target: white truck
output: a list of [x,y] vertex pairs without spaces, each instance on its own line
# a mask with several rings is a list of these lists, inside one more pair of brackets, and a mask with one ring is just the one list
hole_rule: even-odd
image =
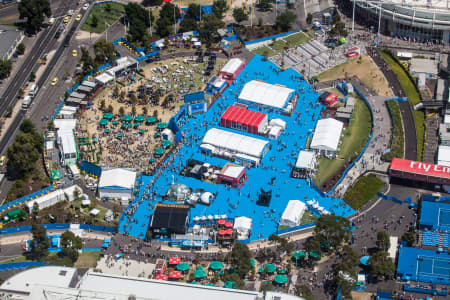
[[34,97],[37,93],[39,89],[39,88],[37,84],[33,84],[30,89],[29,92],[29,94],[27,94],[31,97]]
[[22,104],[22,108],[26,109],[30,106],[32,99],[30,95],[28,95],[24,97]]

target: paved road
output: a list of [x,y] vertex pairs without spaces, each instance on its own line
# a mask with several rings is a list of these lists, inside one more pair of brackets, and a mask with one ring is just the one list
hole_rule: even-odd
[[[399,102],[403,125],[405,138],[405,158],[411,160],[417,160],[417,142],[416,129],[415,125],[413,112],[411,106],[408,101]],[[375,49],[368,50],[369,54],[378,66],[385,76],[388,82],[390,83],[395,95],[401,97],[405,97],[406,95],[396,75],[382,57],[378,55]]]

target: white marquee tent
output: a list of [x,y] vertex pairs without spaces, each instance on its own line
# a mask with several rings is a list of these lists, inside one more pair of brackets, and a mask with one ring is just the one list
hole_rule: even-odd
[[237,58],[233,58],[229,60],[220,71],[221,72],[225,73],[234,74],[241,66],[244,62],[241,59]]
[[201,144],[201,148],[209,150],[213,152],[218,151],[228,151],[232,153],[242,155],[246,155],[255,158],[259,161],[259,160],[264,154],[264,152],[268,144],[268,141],[247,136],[223,130],[215,128],[211,128],[205,135]]
[[260,81],[253,80],[247,83],[242,90],[238,98],[238,99],[255,103],[263,105],[271,106],[276,108],[281,109],[285,108],[292,95],[295,91],[292,89],[287,88],[282,86],[270,84]]
[[280,220],[280,225],[283,225],[291,227],[297,226],[301,224],[301,220],[304,213],[307,209],[306,205],[301,201],[297,200],[290,200],[285,210],[284,211]]
[[311,170],[315,168],[315,153],[312,151],[300,151],[295,167],[298,169],[302,169]]
[[310,146],[310,148],[317,151],[322,154],[329,156],[331,155],[335,155],[338,149],[340,139],[343,128],[343,122],[341,122],[332,118],[326,118],[318,121]]
[[247,239],[249,235],[252,225],[252,219],[247,217],[236,217],[234,222],[234,226],[233,228],[237,231],[238,235],[238,239]]
[[102,198],[106,198],[121,199],[125,197],[128,199],[132,198],[136,177],[136,172],[127,170],[125,169],[117,168],[115,169],[107,170],[102,172],[100,179],[99,186],[98,184],[99,196]]

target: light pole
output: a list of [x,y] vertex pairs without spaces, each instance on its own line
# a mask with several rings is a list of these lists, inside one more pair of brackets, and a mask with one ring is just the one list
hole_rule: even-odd
[[355,8],[356,0],[353,0],[353,5],[352,20],[352,32],[354,32],[354,26],[355,12]]
[[151,19],[152,15],[151,10],[151,6],[149,9],[149,15],[150,29],[149,29],[151,37],[152,37],[152,21]]
[[177,30],[176,32],[176,16],[175,9],[175,5],[173,5],[174,9],[173,11],[174,13],[174,32],[176,35]]
[[379,13],[378,28],[378,36],[377,34],[378,38],[380,34],[381,21],[382,7],[382,6],[381,2],[378,4],[380,5],[379,8]]

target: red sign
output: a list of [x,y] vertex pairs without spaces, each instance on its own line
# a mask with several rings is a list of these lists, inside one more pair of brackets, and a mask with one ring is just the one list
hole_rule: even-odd
[[390,167],[391,170],[394,170],[411,173],[428,176],[442,178],[450,179],[450,167],[421,162],[406,160],[397,158],[393,158]]

